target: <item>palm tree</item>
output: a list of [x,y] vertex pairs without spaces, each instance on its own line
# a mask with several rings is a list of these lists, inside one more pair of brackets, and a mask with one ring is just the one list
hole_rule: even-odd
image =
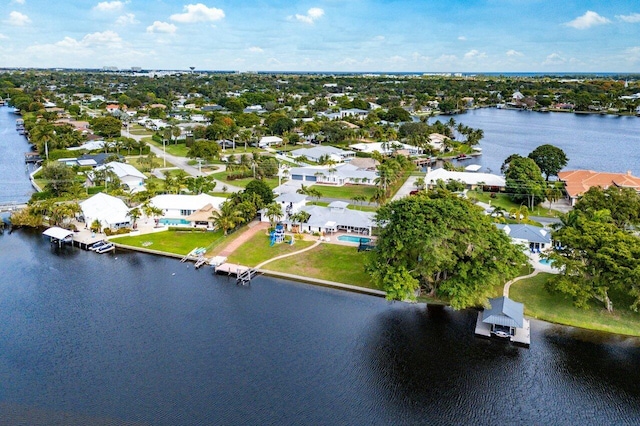
[[136,221],[141,217],[142,213],[140,209],[136,207],[128,211],[127,216],[129,216],[132,220],[132,225],[134,229],[136,226]]
[[509,210],[510,215],[511,217],[516,219],[519,224],[521,220],[527,220],[529,216],[529,209],[524,205],[520,205],[520,207],[515,207]]
[[223,235],[226,236],[229,229],[232,229],[243,222],[242,212],[234,207],[236,206],[232,202],[226,201],[221,205],[219,210],[213,212],[209,219],[211,220],[216,228],[223,230]]
[[552,203],[558,201],[562,196],[562,191],[557,184],[546,188],[545,192],[545,196],[546,198],[549,202],[549,212],[551,212]]
[[297,223],[298,225],[298,233],[302,232],[301,231],[301,224],[307,222],[311,216],[308,212],[304,211],[300,211],[290,216],[290,219],[292,223]]
[[274,227],[275,225],[276,220],[283,216],[283,213],[282,209],[281,204],[276,202],[272,202],[266,206],[266,215],[269,219],[271,227]]

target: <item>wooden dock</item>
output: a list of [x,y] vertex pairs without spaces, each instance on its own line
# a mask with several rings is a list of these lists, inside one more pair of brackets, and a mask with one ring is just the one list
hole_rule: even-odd
[[256,269],[236,264],[228,263],[224,263],[220,265],[214,266],[214,270],[216,273],[231,276],[236,276],[236,284],[249,284],[251,280],[258,272]]

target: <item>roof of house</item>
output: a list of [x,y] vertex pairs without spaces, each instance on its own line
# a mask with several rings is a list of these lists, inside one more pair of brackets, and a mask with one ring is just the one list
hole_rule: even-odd
[[493,186],[504,187],[506,184],[505,179],[501,176],[487,173],[467,172],[458,172],[445,170],[444,167],[428,171],[425,177],[425,182],[429,184],[435,183],[439,180],[447,181],[454,180],[460,181],[468,185],[477,185],[481,183],[488,186]]
[[212,221],[211,217],[214,212],[219,210],[215,208],[209,203],[195,212],[185,218],[189,221],[208,222]]
[[104,168],[109,168],[121,179],[125,177],[130,176],[138,178],[144,180],[148,179],[144,174],[134,167],[128,164],[113,161],[108,163],[103,166],[101,166],[97,169]]
[[184,210],[190,210],[197,211],[210,204],[215,208],[219,208],[222,203],[226,201],[226,199],[221,197],[214,197],[207,194],[190,195],[180,194],[162,194],[154,197],[150,200],[151,204],[158,208],[165,210],[173,210],[177,209]]
[[108,224],[122,223],[131,221],[128,215],[129,209],[122,200],[104,193],[98,193],[88,199],[79,203],[85,218],[92,220],[97,219]]
[[358,168],[359,169],[366,170],[368,169],[375,170],[379,163],[378,161],[372,158],[358,157],[352,159],[349,163],[349,164]]
[[485,323],[505,326],[518,328],[522,328],[524,323],[524,305],[514,301],[505,296],[489,299],[489,302],[492,308],[483,310],[482,318],[482,322]]
[[329,222],[334,222],[339,226],[349,226],[357,228],[367,228],[375,225],[375,213],[348,209],[338,209],[320,206],[308,205],[300,209],[310,214],[310,218],[306,223],[311,227],[323,227]]
[[565,183],[565,187],[568,194],[571,198],[575,198],[587,191],[592,187],[601,187],[605,189],[612,185],[620,187],[629,187],[640,191],[640,178],[633,176],[630,171],[626,173],[618,173],[598,172],[590,170],[572,170],[568,171],[563,171],[558,173],[558,178]]
[[284,193],[275,198],[275,202],[282,203],[296,203],[304,201],[307,199],[307,196],[303,194],[293,193]]
[[279,143],[283,142],[283,139],[277,136],[263,136],[260,140],[259,144],[266,143]]
[[323,156],[327,156],[336,155],[341,158],[347,155],[352,155],[356,154],[352,151],[348,151],[337,148],[330,146],[317,146],[310,148],[303,148],[291,151],[290,154],[295,157],[302,156],[312,159],[318,159]]
[[495,224],[499,229],[503,229],[510,238],[515,239],[523,240],[536,243],[551,244],[551,233],[547,230],[543,228],[526,224]]

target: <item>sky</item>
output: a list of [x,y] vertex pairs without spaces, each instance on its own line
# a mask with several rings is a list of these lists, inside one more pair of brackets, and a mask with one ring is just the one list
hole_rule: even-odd
[[184,70],[273,71],[421,72],[640,72],[640,0],[246,0],[181,1],[177,0],[0,0],[0,67],[77,68],[100,68],[105,67]]

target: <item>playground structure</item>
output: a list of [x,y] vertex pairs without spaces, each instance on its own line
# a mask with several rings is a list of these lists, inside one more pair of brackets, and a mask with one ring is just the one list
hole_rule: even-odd
[[[276,244],[285,242],[285,229],[282,224],[278,224],[275,228],[270,234],[270,247]],[[291,238],[287,243],[293,246],[294,242],[294,238],[291,234]]]

